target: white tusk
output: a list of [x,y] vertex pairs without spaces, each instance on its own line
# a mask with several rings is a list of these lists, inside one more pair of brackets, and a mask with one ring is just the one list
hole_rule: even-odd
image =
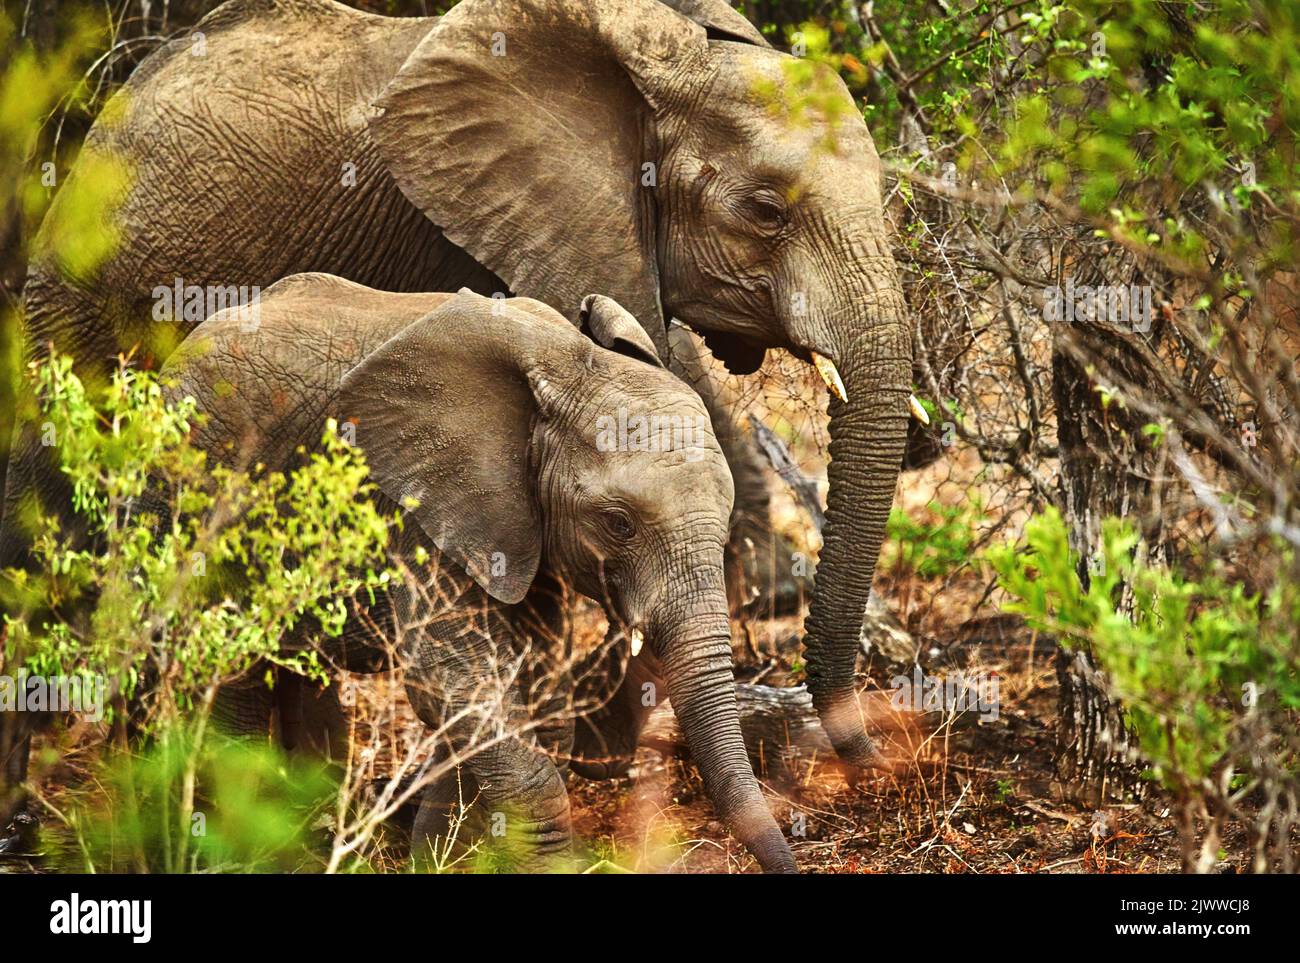
[[815,352],[810,352],[815,367],[830,392],[841,401],[847,401],[845,386],[833,362],[829,359]]
[[926,410],[918,398],[914,395],[909,395],[909,402],[910,409],[913,416],[925,426],[929,426],[930,422],[930,418]]
[[644,637],[641,628],[635,628],[630,631],[631,653],[633,657],[637,656],[643,647]]

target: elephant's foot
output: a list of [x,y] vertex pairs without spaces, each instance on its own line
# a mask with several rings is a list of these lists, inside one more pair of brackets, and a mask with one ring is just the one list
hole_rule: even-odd
[[556,795],[549,786],[542,799],[516,799],[494,802],[481,792],[479,784],[466,767],[460,767],[424,792],[411,834],[411,854],[415,869],[425,872],[449,872],[462,871],[526,873],[562,872],[571,868],[572,846],[571,821],[567,795]]
[[0,838],[0,859],[19,859],[30,858],[37,855],[38,834],[40,823],[36,817],[25,811],[20,811],[15,813]]
[[471,867],[475,841],[484,836],[488,827],[482,808],[476,804],[481,791],[476,779],[465,766],[457,766],[426,789],[421,797],[411,834],[411,857],[417,870],[423,872],[447,872]]
[[563,778],[551,760],[537,750],[515,739],[470,758],[467,766],[481,787],[480,804],[485,820],[485,832],[477,839],[476,868],[489,872],[526,873],[563,872],[572,868],[572,823],[569,799]]
[[[466,761],[424,792],[412,835],[412,853],[418,866],[435,869],[463,867],[485,872],[556,872],[571,868],[572,828],[569,801],[564,777],[544,747],[528,736],[506,734],[497,741],[483,741],[493,730],[464,719],[447,725],[440,700],[431,697],[428,685],[413,671],[407,678],[407,692],[416,715],[430,728],[446,734],[447,751]],[[516,711],[499,721],[500,731],[506,732],[521,717]],[[462,843],[471,849],[457,854]],[[454,699],[453,704],[463,704],[468,700]]]
[[411,833],[411,857],[417,872],[562,872],[571,868],[572,843],[570,815],[567,794],[560,794],[554,784],[506,801],[493,801],[466,764],[455,768],[424,790]]

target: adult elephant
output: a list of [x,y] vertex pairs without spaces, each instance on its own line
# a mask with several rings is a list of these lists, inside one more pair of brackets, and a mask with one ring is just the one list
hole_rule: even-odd
[[[596,290],[615,298],[640,320],[661,357],[670,358],[669,318],[689,324],[735,374],[755,371],[768,348],[781,347],[816,365],[831,389],[829,495],[816,589],[805,627],[809,686],[824,726],[842,761],[870,767],[878,758],[853,697],[858,635],[906,438],[912,341],[882,212],[880,165],[867,129],[842,82],[820,66],[809,77],[721,0],[467,0],[439,19],[396,19],[368,15],[325,0],[233,0],[142,63],[87,139],[84,152],[124,158],[131,182],[115,205],[116,253],[90,277],[71,277],[51,258],[35,258],[26,293],[31,345],[55,344],[91,368],[140,341],[161,357],[175,338],[160,337],[155,292],[269,284],[294,272],[323,271],[391,291],[470,289],[530,296],[574,318],[584,294]],[[28,444],[9,467],[6,519],[20,492],[54,485]],[[75,222],[73,182],[93,168],[73,169],[42,229],[47,235]],[[14,561],[20,540],[9,523],[0,546],[0,563]],[[201,307],[177,315],[183,332],[203,318]]]

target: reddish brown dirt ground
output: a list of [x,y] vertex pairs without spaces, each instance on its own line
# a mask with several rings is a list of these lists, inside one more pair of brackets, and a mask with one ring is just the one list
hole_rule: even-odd
[[[894,772],[867,775],[852,787],[834,764],[814,762],[794,782],[766,783],[777,819],[790,830],[802,821],[804,835],[791,835],[792,849],[804,871],[831,873],[1179,872],[1176,832],[1159,800],[1089,811],[1063,801],[1052,777],[1053,714],[1055,709],[1053,654],[1023,632],[1002,632],[1006,636],[966,644],[980,662],[1000,672],[1003,704],[998,720],[982,723],[969,718],[953,718],[933,731],[885,734],[882,740],[895,764]],[[578,833],[595,852],[628,869],[697,872],[754,872],[753,861],[717,822],[692,766],[643,749],[633,778],[602,784],[575,779],[571,785]]]

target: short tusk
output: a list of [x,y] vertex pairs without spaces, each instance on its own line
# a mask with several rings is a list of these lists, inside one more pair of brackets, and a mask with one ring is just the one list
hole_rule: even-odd
[[643,647],[644,640],[643,631],[639,628],[635,628],[630,631],[629,636],[631,644],[631,654],[633,657],[637,656]]
[[829,359],[815,352],[810,352],[815,367],[831,394],[841,401],[847,401],[845,386],[833,362]]
[[909,395],[909,402],[910,409],[913,416],[925,426],[929,426],[930,420],[928,413],[918,398],[914,395]]

